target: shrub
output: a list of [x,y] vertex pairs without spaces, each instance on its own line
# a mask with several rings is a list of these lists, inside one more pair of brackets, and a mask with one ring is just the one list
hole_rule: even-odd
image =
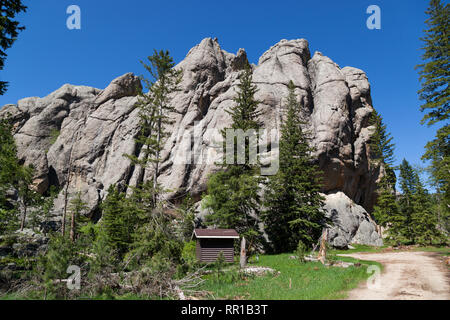
[[185,242],[184,245],[181,255],[182,260],[182,264],[178,266],[178,275],[180,276],[189,272],[195,270],[198,265],[198,262],[196,256],[196,243],[195,241]]
[[50,133],[50,145],[53,145],[57,140],[60,134],[60,131],[56,129],[52,129]]
[[300,263],[304,263],[305,261],[305,257],[307,253],[307,248],[305,244],[300,240],[298,243],[296,251],[297,257],[298,255],[298,261],[299,259]]

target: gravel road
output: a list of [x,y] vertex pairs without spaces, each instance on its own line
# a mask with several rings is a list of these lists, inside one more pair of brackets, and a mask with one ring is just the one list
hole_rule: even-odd
[[443,263],[443,257],[431,252],[419,252],[407,251],[405,252],[369,253],[341,254],[343,256],[353,257],[357,259],[375,261],[383,264],[384,268],[379,277],[379,282],[373,281],[365,282],[357,288],[349,292],[348,300],[450,300],[450,268]]

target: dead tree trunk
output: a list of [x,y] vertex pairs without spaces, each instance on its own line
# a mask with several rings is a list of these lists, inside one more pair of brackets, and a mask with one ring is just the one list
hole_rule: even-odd
[[75,142],[78,137],[78,128],[77,127],[77,131],[73,134],[72,139],[72,144],[71,149],[69,154],[68,169],[64,197],[64,205],[62,221],[62,228],[61,232],[63,237],[65,236],[65,228],[67,212],[68,200],[68,191],[71,179],[72,165],[72,154]]
[[244,236],[241,241],[240,258],[240,267],[245,269],[247,261],[245,260],[247,259],[246,254],[246,241]]
[[25,226],[26,219],[27,213],[27,206],[25,205],[23,205],[24,209],[21,221],[21,227],[20,229],[22,232]]
[[160,158],[159,160],[160,155],[161,143],[162,119],[161,121],[162,113],[162,107],[160,107],[159,110],[158,126],[157,129],[158,130],[157,135],[157,144],[155,168],[153,182],[153,204],[156,208],[156,204],[158,200],[157,197],[157,192],[156,192],[158,185],[157,181],[159,173],[159,164]]
[[70,238],[73,243],[75,240],[75,223],[76,225],[75,216],[75,210],[72,210],[71,217],[71,221]]
[[382,235],[382,227],[381,226],[377,224],[376,227],[378,233],[381,239]]
[[326,251],[328,236],[328,229],[325,228],[322,233],[322,235],[320,247],[319,251],[318,260],[323,264],[325,264],[326,255]]

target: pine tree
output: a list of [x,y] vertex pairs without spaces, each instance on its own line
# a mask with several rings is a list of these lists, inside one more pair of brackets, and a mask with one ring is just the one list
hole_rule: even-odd
[[449,49],[450,49],[449,39],[450,33],[450,3],[445,4],[440,0],[431,0],[429,7],[426,13],[429,17],[426,21],[428,28],[425,32],[425,36],[421,39],[424,43],[424,53],[422,57],[424,63],[415,67],[419,70],[422,87],[419,92],[419,98],[425,102],[421,107],[421,111],[428,111],[422,120],[422,124],[426,122],[430,125],[440,121],[444,121],[449,119],[449,105],[450,89],[448,85],[450,81]]
[[[251,162],[250,151],[252,137],[247,137],[244,142],[245,159],[242,164],[237,164],[237,149],[243,146],[238,146],[236,136],[234,140],[235,150],[233,163],[221,163],[224,170],[211,175],[207,184],[208,193],[204,202],[204,207],[212,212],[206,218],[206,223],[220,228],[235,228],[242,236],[246,237],[249,249],[259,244],[261,235],[258,225],[258,219],[260,208],[259,186],[260,180],[257,170],[259,165]],[[228,112],[232,120],[231,128],[223,128],[222,133],[225,142],[231,130],[254,130],[252,134],[257,135],[260,125],[257,119],[259,115],[258,109],[259,101],[254,98],[257,88],[252,81],[252,68],[248,65],[246,69],[241,73],[237,96],[234,100],[235,104]]]
[[101,206],[102,210],[102,214],[101,227],[110,248],[122,256],[129,250],[133,240],[133,235],[138,221],[137,212],[134,212],[130,205],[131,201],[127,199],[125,193],[121,193],[115,185],[111,185],[108,190],[108,194]]
[[12,132],[12,127],[8,119],[0,119],[0,190],[3,192],[0,192],[0,196],[4,196],[7,189],[12,187],[14,183],[17,179],[17,173],[19,169],[19,163],[17,157],[17,150],[14,138]]
[[393,138],[387,130],[387,127],[379,113],[375,110],[374,110],[368,123],[373,126],[374,130],[370,140],[370,156],[372,163],[384,168],[385,174],[381,179],[377,187],[377,191],[378,195],[376,204],[372,213],[378,225],[385,227],[391,226],[391,237],[398,233],[394,229],[399,225],[399,221],[394,227],[391,222],[396,221],[400,218],[399,213],[399,208],[396,199],[395,191],[396,178],[393,166],[394,160],[394,147]]
[[421,111],[426,113],[421,122],[431,125],[441,122],[445,122],[444,126],[437,130],[435,139],[429,142],[425,147],[426,151],[421,160],[430,160],[431,162],[428,169],[430,173],[437,191],[437,197],[439,204],[436,209],[440,216],[439,223],[448,228],[450,216],[450,127],[448,123],[449,115],[449,105],[450,89],[448,85],[450,79],[449,52],[450,46],[449,42],[450,26],[450,4],[437,0],[431,0],[427,12],[428,18],[426,21],[428,28],[425,32],[425,36],[421,39],[425,45],[423,47],[424,53],[422,57],[424,63],[415,67],[419,70],[420,79],[422,86],[419,92],[419,98],[425,102],[421,107]]
[[403,218],[399,220],[397,225],[393,225],[394,230],[404,238],[408,243],[412,243],[415,237],[415,231],[413,227],[413,215],[415,210],[414,205],[414,195],[417,191],[416,189],[419,183],[418,180],[418,174],[405,158],[399,167],[400,171],[399,178],[399,182],[402,193],[399,200],[400,210],[400,214]]
[[8,191],[14,190],[16,183],[20,166],[17,157],[17,151],[15,142],[12,133],[12,127],[7,119],[0,119],[0,234],[4,234],[15,230],[18,228],[19,224],[17,212],[17,208],[7,197]]
[[[255,99],[255,95],[258,91],[257,87],[253,83],[253,72],[249,64],[241,74],[238,86],[238,94],[234,99],[235,105],[228,110],[225,111],[231,116],[232,122],[231,129],[241,129],[245,131],[251,129],[258,130],[261,126],[257,119],[260,114],[258,110],[259,101]],[[222,129],[222,137],[226,140],[227,134],[227,128]],[[250,167],[247,159],[244,165],[246,168]]]
[[439,229],[439,221],[436,209],[433,203],[433,199],[422,183],[417,170],[415,169],[404,159],[399,168],[400,169],[399,182],[402,193],[399,197],[398,204],[398,208],[392,207],[386,224],[388,227],[388,239],[396,244],[418,244],[425,245],[436,244],[445,242],[445,238],[443,234]]
[[258,226],[258,220],[260,199],[259,190],[259,179],[239,166],[233,166],[228,168],[224,171],[220,171],[210,176],[207,185],[208,194],[204,200],[204,208],[212,212],[206,218],[207,225],[214,226],[218,228],[232,228],[247,239],[249,243],[248,247],[257,242],[260,234]]
[[[22,12],[26,12],[27,7],[23,5],[21,0],[3,0],[0,4],[0,70],[3,70],[5,64],[6,56],[7,56],[5,51],[10,48],[16,40],[19,32],[24,30],[26,28],[24,26],[20,26],[18,21],[13,20],[16,16],[18,14]],[[8,83],[4,81],[0,81],[0,95],[3,95],[6,91]]]
[[376,161],[381,162],[385,165],[392,167],[394,162],[394,147],[393,138],[389,132],[387,131],[387,127],[384,123],[382,118],[380,114],[375,110],[374,110],[369,121],[370,125],[374,126],[374,131],[370,139],[370,143],[371,159]]
[[419,178],[416,181],[415,192],[413,198],[413,205],[412,228],[414,231],[414,242],[421,245],[427,245],[440,244],[445,242],[445,238],[441,231],[438,228],[438,218],[436,214],[436,208],[433,206],[431,197],[427,190],[424,187]]
[[310,246],[318,240],[327,220],[322,209],[324,199],[320,194],[320,172],[317,166],[313,164],[314,160],[312,156],[314,149],[310,147],[308,137],[301,127],[305,124],[300,118],[301,107],[295,93],[295,87],[292,80],[289,84],[289,94],[287,98],[287,115],[281,126],[280,153],[280,167],[277,174],[269,177],[269,182],[265,194],[265,204],[266,210],[264,214],[265,229],[271,241],[273,252],[286,252],[296,250],[300,240],[304,245]]
[[18,191],[19,201],[21,205],[22,214],[21,225],[20,230],[22,231],[25,227],[27,217],[28,209],[33,206],[41,204],[42,200],[42,196],[38,193],[37,193],[32,184],[33,182],[34,171],[32,167],[26,166],[24,165],[19,167],[18,172],[17,189]]
[[70,238],[72,242],[75,242],[77,234],[80,228],[79,223],[86,222],[87,220],[88,219],[83,216],[85,215],[88,209],[87,204],[82,200],[80,191],[78,192],[74,198],[70,201],[70,205],[69,209],[71,213],[71,219]]
[[438,130],[435,139],[426,145],[426,152],[421,159],[426,160],[430,160],[431,164],[428,168],[433,184],[436,189],[437,199],[439,200],[439,204],[436,208],[441,214],[440,223],[447,226],[449,225],[450,213],[450,125],[446,125]]
[[[34,189],[32,185],[33,179],[33,168],[26,165],[20,165],[17,155],[17,149],[12,132],[12,127],[8,119],[1,119],[0,122],[0,220],[0,228],[8,226],[9,231],[17,224],[17,212],[22,210],[22,217],[20,223],[20,228],[22,231],[25,227],[28,210],[28,208],[41,202],[42,198]],[[20,208],[12,204],[6,197],[7,191],[11,192],[16,191],[19,199]]]
[[389,227],[393,220],[397,218],[398,220],[399,212],[399,208],[396,197],[395,190],[388,176],[383,176],[378,186],[379,192],[377,199],[376,205],[374,207],[373,215],[377,224],[385,228]]
[[130,249],[125,258],[129,262],[129,266],[133,268],[139,268],[143,266],[147,266],[155,270],[159,270],[161,268],[165,270],[172,269],[174,265],[180,262],[182,247],[182,241],[180,240],[172,217],[166,213],[165,208],[167,205],[166,201],[159,200],[156,206],[153,202],[153,185],[150,180],[138,188],[133,188],[133,194],[127,199],[130,217],[134,219],[134,231],[130,231],[131,239]]
[[193,199],[189,193],[183,200],[181,206],[177,209],[178,217],[177,221],[178,225],[178,231],[182,240],[188,243],[192,238],[195,227],[195,203]]
[[[182,70],[173,69],[175,65],[168,51],[162,51],[158,52],[155,50],[153,55],[148,57],[149,65],[141,61],[146,70],[150,73],[151,80],[142,77],[147,93],[140,91],[137,106],[139,108],[140,126],[140,132],[136,140],[139,147],[144,151],[141,158],[134,155],[126,155],[135,165],[139,165],[144,168],[151,166],[153,172],[154,202],[156,205],[158,194],[158,185],[159,167],[161,160],[160,155],[166,139],[169,134],[164,127],[171,123],[167,114],[175,109],[171,104],[171,93],[177,91],[182,78]],[[142,177],[138,184],[142,183]]]

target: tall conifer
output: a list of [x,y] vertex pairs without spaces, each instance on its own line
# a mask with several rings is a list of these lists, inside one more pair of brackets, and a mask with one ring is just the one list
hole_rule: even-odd
[[282,122],[279,154],[280,166],[278,173],[269,177],[269,181],[265,195],[265,207],[264,220],[267,232],[272,244],[272,249],[276,252],[294,251],[300,241],[309,247],[318,240],[327,220],[322,209],[324,199],[320,194],[320,172],[317,166],[313,164],[314,160],[312,156],[313,149],[309,144],[307,133],[302,130],[303,123],[300,118],[301,106],[295,93],[295,87],[292,80],[289,84],[289,94],[287,98],[285,118]]
[[[258,164],[251,164],[249,154],[250,146],[250,137],[244,140],[245,160],[243,164],[237,164],[237,139],[234,140],[235,150],[233,163],[222,163],[224,170],[211,175],[208,184],[208,194],[204,202],[204,207],[210,210],[211,214],[207,216],[207,224],[222,228],[234,228],[243,236],[247,238],[248,247],[253,247],[254,244],[259,243],[261,234],[258,225],[258,218],[260,210],[260,194]],[[226,128],[221,132],[225,141],[230,132],[226,129],[240,130],[255,130],[254,135],[258,132],[260,125],[257,118],[259,114],[257,109],[259,102],[254,97],[257,89],[252,80],[252,68],[248,65],[246,69],[241,73],[237,96],[234,100],[236,104],[228,111],[232,120],[231,128]]]

